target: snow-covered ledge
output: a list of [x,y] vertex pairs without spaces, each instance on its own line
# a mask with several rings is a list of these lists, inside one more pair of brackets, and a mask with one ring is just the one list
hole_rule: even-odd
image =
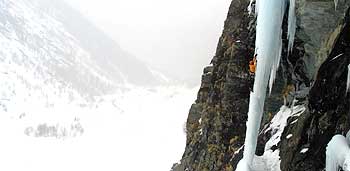
[[348,132],[346,137],[345,137],[341,135],[335,135],[328,144],[326,150],[326,171],[338,171],[340,167],[341,168],[345,171],[350,171],[350,132]]

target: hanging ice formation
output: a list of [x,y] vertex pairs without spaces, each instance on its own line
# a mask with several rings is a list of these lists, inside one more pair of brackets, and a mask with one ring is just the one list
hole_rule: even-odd
[[290,0],[289,2],[289,6],[288,23],[288,41],[289,39],[288,48],[288,52],[292,51],[292,46],[293,48],[295,34],[296,28],[296,24],[295,7],[295,0]]
[[[257,55],[257,66],[255,76],[255,80],[253,88],[253,92],[251,92],[250,97],[246,136],[243,158],[239,163],[236,170],[239,171],[249,171],[252,164],[255,153],[257,143],[257,139],[263,112],[267,86],[269,83],[270,94],[275,79],[277,70],[279,66],[282,49],[282,27],[283,19],[287,5],[289,3],[288,28],[289,50],[292,50],[295,32],[295,0],[255,0],[255,12],[257,16],[255,51]],[[251,0],[251,5],[254,0]],[[251,10],[251,7],[247,9]]]
[[339,0],[334,0],[335,10],[337,9],[338,3]]
[[346,139],[344,136],[340,135],[335,135],[328,144],[326,150],[326,171],[338,171],[340,167],[341,169],[345,171],[350,171],[350,157],[349,136],[348,138],[349,134],[348,132]]

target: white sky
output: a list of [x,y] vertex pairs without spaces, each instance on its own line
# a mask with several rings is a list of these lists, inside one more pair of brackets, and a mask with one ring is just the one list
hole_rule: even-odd
[[156,68],[168,74],[199,84],[201,72],[204,66],[208,65],[214,54],[218,40],[222,32],[224,23],[231,0],[69,0],[69,3],[78,8],[101,28],[108,33],[120,44],[122,48]]

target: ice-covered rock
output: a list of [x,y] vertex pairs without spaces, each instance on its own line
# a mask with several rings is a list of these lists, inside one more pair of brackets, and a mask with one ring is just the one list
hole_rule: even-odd
[[344,136],[340,135],[335,135],[328,144],[327,146],[326,153],[326,171],[338,171],[340,167],[341,168],[345,171],[350,171],[350,159],[350,148],[347,140]]

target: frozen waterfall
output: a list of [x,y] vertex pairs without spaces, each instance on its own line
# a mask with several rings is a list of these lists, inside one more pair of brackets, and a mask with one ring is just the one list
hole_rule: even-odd
[[[292,49],[295,32],[295,0],[255,0],[255,12],[257,17],[255,53],[257,54],[257,65],[253,90],[250,95],[246,137],[245,142],[244,157],[239,163],[236,170],[239,171],[250,171],[255,153],[260,125],[262,117],[267,88],[268,84],[271,93],[277,70],[279,66],[282,49],[282,27],[283,19],[287,5],[289,2],[288,29],[289,49]],[[249,8],[251,13],[251,7]]]

